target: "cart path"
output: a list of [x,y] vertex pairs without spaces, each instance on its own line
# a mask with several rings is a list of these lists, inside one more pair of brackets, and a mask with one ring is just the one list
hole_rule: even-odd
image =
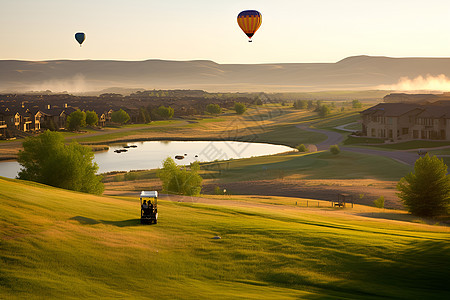
[[[342,146],[344,147],[340,147],[341,150],[351,152],[364,154],[375,155],[386,157],[393,159],[407,165],[414,165],[415,161],[420,157],[417,153],[400,150],[389,151],[383,150],[361,148],[346,146]],[[328,137],[326,140],[316,145],[318,150],[319,151],[324,150],[328,150],[331,145],[335,145],[340,143],[344,140],[344,136],[337,132],[327,130],[311,128],[307,125],[295,125],[300,129],[307,131],[319,133],[324,134]]]
[[337,132],[320,129],[310,128],[309,125],[305,125],[301,124],[302,125],[296,125],[297,128],[307,131],[323,134],[327,136],[326,140],[316,145],[318,150],[319,151],[324,150],[328,150],[331,145],[335,145],[341,143],[344,139],[343,135]]

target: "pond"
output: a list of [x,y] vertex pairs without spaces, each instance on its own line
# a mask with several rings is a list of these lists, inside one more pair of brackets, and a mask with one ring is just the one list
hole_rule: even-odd
[[[194,161],[207,162],[218,160],[223,160],[243,158],[248,158],[254,156],[263,156],[292,151],[291,147],[270,144],[222,141],[146,141],[144,142],[135,142],[126,144],[127,148],[122,145],[111,145],[109,151],[96,153],[94,160],[99,166],[98,173],[102,173],[114,171],[121,171],[140,170],[160,168],[163,160],[169,157],[173,158],[178,165],[187,165]],[[8,161],[6,162],[0,162],[0,176],[11,178],[15,178],[21,166],[15,161]],[[126,152],[116,153],[116,151],[125,148]],[[175,159],[176,156],[182,159]]]

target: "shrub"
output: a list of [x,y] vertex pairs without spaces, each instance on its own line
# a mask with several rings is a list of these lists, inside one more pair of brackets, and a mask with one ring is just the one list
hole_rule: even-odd
[[330,152],[335,155],[339,154],[340,153],[340,149],[339,149],[338,145],[331,145],[330,148]]
[[427,153],[426,155],[416,160],[414,167],[414,171],[402,178],[397,184],[398,196],[411,213],[418,216],[430,217],[437,216],[441,214],[448,214],[448,210],[450,203],[450,175],[447,175],[447,165],[440,159],[435,156],[430,157]]
[[378,208],[384,208],[384,203],[385,201],[384,196],[380,196],[378,199],[374,200],[374,205]]
[[301,144],[297,146],[296,149],[300,152],[306,152],[307,150],[306,146],[303,144]]

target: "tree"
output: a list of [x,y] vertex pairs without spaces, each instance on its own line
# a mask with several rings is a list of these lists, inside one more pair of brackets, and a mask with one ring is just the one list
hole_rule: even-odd
[[313,109],[314,108],[314,104],[313,100],[308,100],[307,103],[307,109]]
[[96,126],[98,123],[99,118],[96,112],[94,111],[87,111],[86,114],[86,124],[92,126]]
[[447,165],[435,156],[430,157],[427,153],[425,156],[416,160],[414,167],[414,171],[402,178],[397,184],[398,196],[411,213],[418,216],[430,217],[437,216],[441,214],[447,214],[450,202],[450,175],[447,175]]
[[81,127],[85,127],[86,125],[86,114],[85,112],[78,109],[70,114],[67,118],[66,122],[66,126],[68,130],[72,131],[76,131],[80,129]]
[[172,118],[174,114],[174,109],[170,107],[161,106],[156,109],[156,114],[160,116],[162,118],[167,120]]
[[305,100],[296,100],[293,105],[294,109],[306,109],[308,106],[308,102]]
[[307,152],[308,149],[307,148],[304,144],[301,144],[297,146],[296,149],[300,152]]
[[352,101],[352,107],[355,108],[360,108],[362,107],[362,103],[358,100],[356,100],[356,99]]
[[172,158],[168,157],[163,163],[163,168],[159,171],[158,175],[162,182],[163,190],[169,192],[190,196],[194,196],[199,195],[202,187],[202,182],[203,178],[197,173],[200,169],[198,162],[192,163],[189,170],[185,167],[178,167]]
[[18,179],[28,180],[66,189],[88,193],[97,194],[102,194],[104,187],[101,181],[102,176],[97,176],[98,165],[92,162],[94,155],[91,149],[74,142],[68,145],[64,145],[64,137],[60,133],[47,130],[39,136],[27,138],[23,143],[23,150],[19,151],[18,161],[23,167],[18,175]]
[[242,115],[246,110],[246,108],[245,104],[239,102],[235,102],[234,108],[236,112],[238,115]]
[[220,114],[222,110],[222,108],[217,104],[211,104],[213,103],[206,105],[206,111],[211,114],[216,115]]
[[380,208],[384,208],[384,205],[385,201],[384,196],[381,196],[375,200],[374,199],[374,203],[375,207]]
[[339,154],[340,153],[340,149],[339,149],[338,145],[331,145],[330,148],[330,152],[335,155]]
[[142,123],[146,124],[150,122],[151,122],[151,118],[149,113],[148,110],[143,107],[142,106],[139,110],[139,121]]
[[329,106],[324,104],[322,106],[321,104],[319,108],[318,109],[318,113],[321,118],[323,118],[327,117],[330,113],[330,111],[331,111]]
[[130,118],[129,114],[122,109],[118,110],[120,111],[113,111],[111,115],[111,121],[122,125],[126,123],[130,120]]

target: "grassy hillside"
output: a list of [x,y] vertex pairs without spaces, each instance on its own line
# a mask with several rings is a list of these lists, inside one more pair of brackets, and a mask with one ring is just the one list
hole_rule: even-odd
[[[155,226],[142,226],[138,224],[139,208],[136,198],[109,198],[65,191],[37,184],[0,178],[0,299],[19,299],[44,297],[51,298],[116,298],[195,299],[232,298],[261,299],[380,299],[384,298],[409,299],[443,299],[450,296],[448,281],[450,272],[446,265],[450,258],[449,229],[444,227],[375,219],[347,214],[342,211],[299,208],[287,205],[274,205],[233,201],[207,204],[160,201],[160,222]],[[222,239],[211,239],[218,234]]]

